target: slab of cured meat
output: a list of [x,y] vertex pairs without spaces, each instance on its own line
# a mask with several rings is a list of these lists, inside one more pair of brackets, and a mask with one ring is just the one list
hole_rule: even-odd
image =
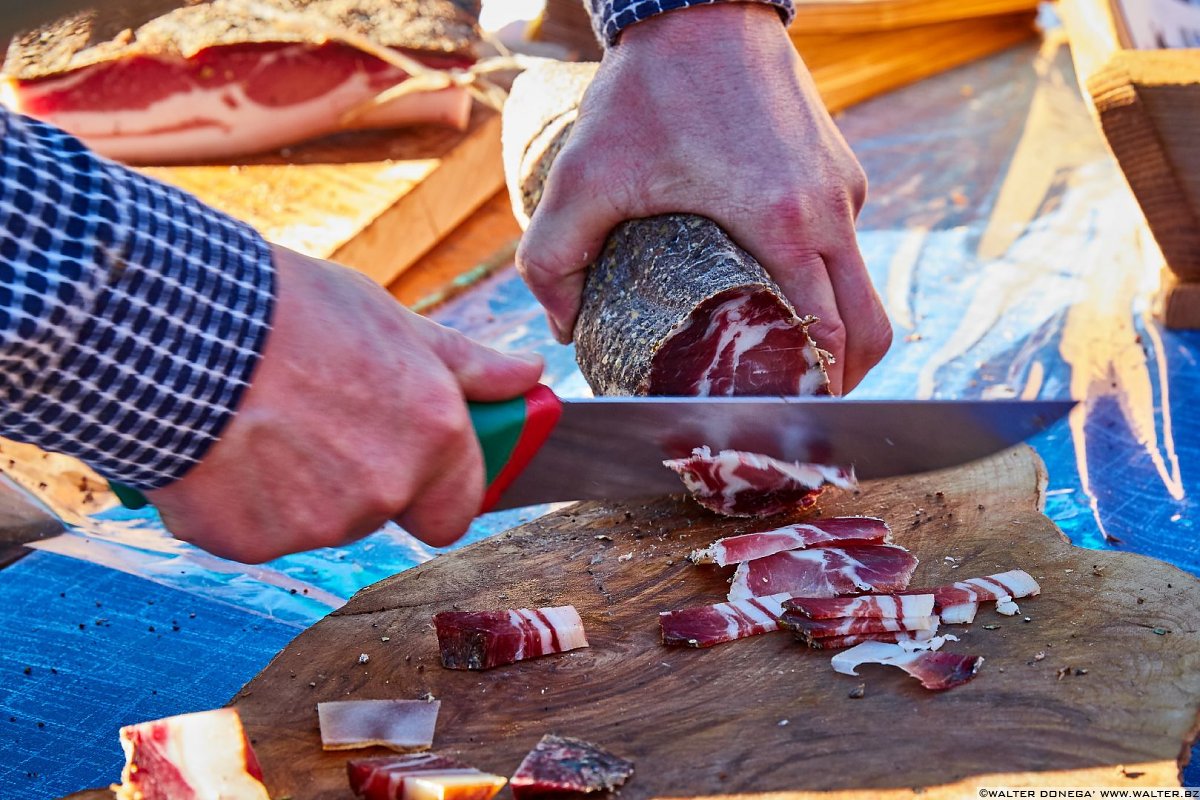
[[[827,354],[820,350],[806,332],[813,319],[790,303],[761,265],[710,219],[689,214],[672,214],[621,223],[612,233],[588,273],[575,333],[576,355],[580,368],[596,395],[806,395],[828,394]],[[505,166],[513,204],[519,218],[528,219],[540,199],[544,180],[570,132],[578,102],[596,66],[550,64],[526,71],[514,83],[504,117]]]
[[714,563],[721,567],[763,557],[787,550],[834,544],[884,544],[890,539],[890,528],[883,520],[867,517],[842,517],[836,518],[813,519],[776,529],[722,538],[711,545],[689,555],[689,560],[698,564]]
[[475,16],[451,0],[180,0],[173,9],[134,16],[120,3],[108,3],[17,37],[9,47],[4,67],[13,109],[64,128],[104,155],[128,162],[161,164],[225,158],[274,149],[338,130],[435,122],[465,129],[472,101],[463,89],[412,92],[386,104],[371,101],[409,77],[406,72],[383,58],[391,48],[433,69],[465,68],[475,61]]
[[440,704],[437,700],[378,699],[374,700],[347,700],[318,703],[317,712],[323,748],[327,750],[341,750],[380,746],[402,752],[414,750],[428,750],[432,745]]
[[504,610],[500,611],[445,611],[434,615],[433,621],[437,634],[443,667],[451,669],[484,670],[531,658],[556,654],[589,646],[580,615],[572,605],[549,608]]
[[621,787],[634,772],[634,764],[597,745],[580,739],[546,734],[520,763],[510,782],[514,800],[551,800],[556,797],[571,800],[587,794],[608,792]]
[[[759,454],[725,449],[714,454],[706,445],[694,449],[689,457],[663,461],[664,465],[679,474],[684,485],[697,502],[718,514],[740,517],[766,517],[812,507],[827,485],[850,490],[857,485],[853,470],[835,466],[789,462]],[[883,534],[886,538],[886,525]]]
[[[381,581],[297,636],[235,699],[258,755],[271,797],[345,800],[347,753],[322,752],[313,705],[332,700],[435,696],[442,703],[434,750],[496,775],[509,776],[545,733],[592,741],[635,763],[637,772],[620,790],[622,800],[740,795],[829,800],[829,791],[842,800],[949,799],[989,786],[1014,785],[996,774],[1018,775],[1025,785],[1147,787],[1177,785],[1179,762],[1200,710],[1200,643],[1193,631],[1200,616],[1200,580],[1132,552],[1075,549],[1039,510],[1047,477],[1032,450],[1022,448],[953,470],[861,484],[859,496],[832,493],[821,503],[828,516],[874,515],[891,523],[894,541],[920,557],[911,586],[936,586],[1021,568],[1037,580],[1043,592],[1022,605],[1031,622],[1000,616],[985,602],[975,625],[942,649],[985,658],[973,680],[946,692],[931,692],[898,669],[864,665],[858,678],[837,674],[829,666],[833,650],[809,650],[781,632],[708,648],[663,647],[658,613],[722,602],[728,570],[695,567],[685,555],[739,531],[740,523],[703,513],[691,501],[672,496],[634,503],[587,503],[568,507]],[[589,648],[482,672],[443,669],[431,617],[446,608],[535,608],[571,604],[587,619]],[[938,492],[945,500],[932,508],[926,495]],[[847,697],[861,682],[865,698]]]
[[506,778],[481,771],[453,758],[430,753],[357,759],[347,762],[347,774],[350,787],[355,796],[364,800],[490,800],[507,782]]
[[899,591],[907,587],[919,560],[909,551],[897,545],[851,545],[843,547],[821,547],[784,552],[740,564],[734,574],[728,594],[729,600],[734,600],[785,593],[795,596],[816,598],[861,593],[883,593]]

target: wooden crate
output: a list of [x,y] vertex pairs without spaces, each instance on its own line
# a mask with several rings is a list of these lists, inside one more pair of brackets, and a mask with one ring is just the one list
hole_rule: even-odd
[[1130,50],[1122,21],[1108,0],[1063,0],[1061,7],[1071,42],[1076,70],[1107,141],[1145,215],[1168,267],[1156,312],[1169,328],[1200,328],[1200,49],[1154,50]]

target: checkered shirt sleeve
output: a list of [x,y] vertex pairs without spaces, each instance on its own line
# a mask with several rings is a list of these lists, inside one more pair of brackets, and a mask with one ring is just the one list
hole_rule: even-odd
[[252,228],[208,208],[189,195],[91,154],[78,140],[53,127],[0,109],[0,435],[78,457],[106,476],[140,489],[159,488],[178,478],[199,461],[232,416],[262,351],[274,300],[274,274],[268,246]]
[[593,27],[599,40],[607,47],[614,45],[621,31],[628,26],[664,12],[695,6],[726,2],[754,2],[777,8],[786,24],[790,24],[795,15],[794,0],[587,0]]

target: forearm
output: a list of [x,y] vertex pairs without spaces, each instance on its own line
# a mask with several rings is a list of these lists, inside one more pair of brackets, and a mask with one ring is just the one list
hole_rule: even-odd
[[790,24],[795,12],[793,0],[585,0],[592,22],[593,28],[599,40],[607,47],[615,44],[621,32],[629,26],[661,13],[695,6],[734,2],[768,5],[778,9],[783,21]]
[[232,415],[262,350],[272,308],[274,275],[267,244],[250,228],[204,206],[189,195],[90,154],[79,142],[54,128],[2,111],[3,138],[0,142],[0,281],[0,434],[79,457],[106,476],[142,488],[160,488],[182,475],[202,457]]

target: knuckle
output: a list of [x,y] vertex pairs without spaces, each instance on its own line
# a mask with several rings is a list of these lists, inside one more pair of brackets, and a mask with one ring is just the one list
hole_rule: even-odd
[[844,355],[847,341],[847,330],[844,324],[839,318],[818,321],[812,336],[819,346],[840,358]]

